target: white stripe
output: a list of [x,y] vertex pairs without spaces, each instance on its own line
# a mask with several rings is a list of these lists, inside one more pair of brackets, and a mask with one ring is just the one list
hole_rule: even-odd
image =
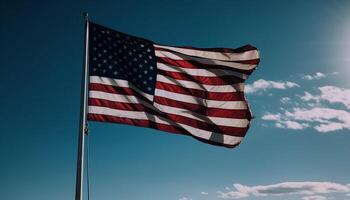
[[210,108],[217,108],[221,109],[238,110],[247,109],[247,103],[244,101],[225,101],[209,100],[187,95],[176,93],[156,88],[155,92],[155,96],[158,96],[163,97],[182,102],[196,104],[204,106]]
[[96,91],[90,90],[89,93],[89,98],[91,98],[102,99],[116,102],[127,103],[138,104],[143,103],[145,102],[136,97],[132,95],[125,95],[110,93],[105,92],[101,91]]
[[168,119],[163,118],[158,116],[149,114],[144,112],[119,110],[103,107],[93,106],[89,106],[89,113],[94,114],[99,114],[113,116],[126,118],[130,119],[149,120],[157,123],[182,127],[188,131],[193,135],[197,137],[212,141],[229,145],[234,145],[240,142],[243,138],[241,137],[219,134],[221,133],[216,133],[195,128],[194,127],[179,123],[174,122]]
[[244,128],[248,126],[250,120],[244,119],[225,118],[221,117],[212,117],[201,115],[186,109],[184,109],[168,106],[156,103],[154,103],[154,106],[160,110],[160,111],[165,113],[178,115],[194,119],[203,122],[210,124],[225,126],[234,127]]
[[157,77],[157,81],[165,83],[168,83],[184,87],[185,88],[196,89],[211,92],[233,92],[244,91],[244,83],[240,83],[229,85],[212,85],[200,84],[196,82],[184,80],[179,80],[175,79],[165,76],[158,74]]
[[257,65],[249,64],[245,64],[234,62],[229,62],[216,60],[208,59],[204,58],[194,57],[183,55],[177,54],[173,52],[171,52],[156,50],[154,54],[158,57],[170,58],[176,60],[193,60],[203,64],[214,65],[218,65],[230,67],[237,69],[248,70],[254,69],[256,66]]
[[153,101],[153,95],[148,94],[144,92],[143,92],[129,82],[125,80],[119,79],[114,79],[105,77],[95,76],[90,76],[90,83],[94,83],[107,85],[120,87],[131,88],[141,95],[145,97],[151,101]]
[[214,77],[230,75],[235,76],[242,79],[247,79],[248,75],[233,71],[229,70],[215,69],[195,69],[183,68],[175,66],[169,65],[170,64],[157,63],[157,68],[163,70],[173,72],[178,72],[188,74],[194,76]]
[[229,61],[236,60],[247,60],[258,59],[259,57],[259,52],[256,50],[251,50],[240,53],[219,52],[215,52],[211,51],[183,48],[175,47],[164,46],[160,45],[153,45],[156,47],[162,48],[182,53],[190,56],[194,56],[212,59],[224,60]]

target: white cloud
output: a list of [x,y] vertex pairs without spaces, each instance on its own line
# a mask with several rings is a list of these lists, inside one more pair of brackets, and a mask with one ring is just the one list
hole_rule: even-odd
[[202,195],[208,195],[208,192],[201,192]]
[[317,107],[311,109],[299,108],[295,108],[291,111],[285,111],[281,113],[274,114],[268,113],[262,116],[262,120],[274,121],[276,127],[281,128],[293,129],[298,130],[306,128],[312,126],[317,132],[328,132],[345,129],[350,129],[350,113],[346,111],[329,108]]
[[186,197],[183,197],[179,198],[179,200],[193,200],[190,198]]
[[325,77],[325,74],[324,74],[320,72],[317,72],[313,75],[305,75],[301,78],[308,80],[320,79]]
[[334,86],[322,86],[324,87],[320,87],[317,89],[321,92],[320,93],[319,95],[313,95],[307,92],[304,93],[304,96],[301,97],[302,100],[307,101],[313,101],[311,100],[318,102],[322,100],[326,101],[330,103],[338,103],[342,104],[348,108],[349,110],[350,108],[350,90],[348,89],[341,88]]
[[264,120],[279,121],[281,121],[281,114],[279,113],[275,114],[271,114],[269,113],[262,116],[263,121]]
[[245,92],[248,93],[254,93],[260,91],[265,91],[269,89],[277,89],[284,90],[289,88],[298,87],[299,87],[299,85],[293,82],[285,81],[287,82],[277,81],[270,81],[262,79],[259,79],[251,84],[247,84],[245,87]]
[[291,98],[287,97],[282,97],[280,100],[283,104],[287,104],[291,102]]
[[325,87],[320,87],[319,89],[321,92],[320,98],[327,101],[331,103],[340,103],[344,105],[349,109],[350,109],[350,90],[337,87],[333,86],[323,86]]
[[327,200],[327,197],[319,195],[314,195],[312,196],[307,196],[300,198],[303,200]]
[[[219,192],[219,198],[228,199],[238,199],[247,197],[252,196],[273,196],[296,195],[309,195],[306,200],[323,200],[321,199],[315,199],[315,198],[321,194],[336,193],[345,193],[350,192],[350,184],[346,185],[337,183],[329,182],[285,182],[276,184],[269,185],[247,186],[240,184],[233,184],[233,189],[235,190],[223,192]],[[313,195],[314,199],[312,199]]]
[[338,75],[339,73],[340,72],[335,72],[337,71],[331,73],[334,75]]

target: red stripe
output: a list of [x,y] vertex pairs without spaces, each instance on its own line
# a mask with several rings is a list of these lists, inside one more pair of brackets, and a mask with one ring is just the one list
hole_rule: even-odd
[[[173,114],[165,113],[163,114],[167,116],[167,118],[175,122],[188,125],[205,131],[209,131],[221,134],[229,135],[233,136],[244,137],[247,131],[248,131],[248,127],[243,128],[239,127],[232,127],[212,124],[208,124],[204,122],[200,121],[190,118],[179,115]],[[203,116],[203,120],[205,120],[209,121],[208,117]]]
[[111,108],[120,110],[139,111],[145,111],[146,109],[144,105],[140,104],[126,103],[111,101],[102,99],[94,98],[89,98],[88,106],[95,106]]
[[255,59],[243,60],[227,60],[215,59],[203,57],[199,57],[186,54],[179,51],[172,50],[164,48],[159,47],[155,47],[155,50],[160,51],[164,51],[169,52],[175,54],[180,57],[184,59],[182,60],[189,60],[191,59],[189,58],[194,58],[190,60],[192,60],[195,58],[199,58],[211,60],[215,60],[234,63],[239,63],[243,64],[244,63],[248,64],[249,63],[253,63],[257,65],[260,61],[260,59],[259,58]]
[[129,124],[129,125],[145,127],[151,128],[155,129],[172,133],[179,134],[188,135],[193,137],[202,142],[218,146],[224,146],[222,147],[233,148],[240,144],[239,143],[234,145],[229,145],[217,142],[215,142],[201,138],[199,138],[190,134],[189,132],[181,128],[175,127],[173,126],[156,123],[152,121],[147,120],[143,120],[133,119],[123,118],[105,115],[95,114],[88,114],[88,120],[93,121],[107,122],[116,123]]
[[124,118],[107,115],[97,114],[93,114],[89,113],[88,116],[88,120],[105,122],[120,123],[132,125],[137,126],[147,127],[151,128],[165,131],[180,134],[188,134],[190,133],[186,132],[180,128],[173,126],[164,124],[160,124],[149,120],[144,120],[136,119]]
[[244,80],[236,77],[237,76],[227,76],[213,77],[193,76],[188,74],[177,72],[171,72],[159,69],[158,68],[158,73],[165,76],[180,80],[185,80],[195,82],[197,82],[201,84],[214,85],[228,85],[240,83],[244,82]]
[[155,102],[164,105],[178,108],[185,109],[198,114],[207,116],[216,117],[230,118],[239,119],[246,119],[251,120],[251,114],[249,110],[247,109],[238,110],[234,110],[215,108],[209,108],[201,105],[178,101],[163,97],[155,96],[154,101]]
[[100,91],[109,93],[114,94],[128,95],[132,95],[137,97],[141,99],[150,103],[151,103],[151,101],[145,97],[143,96],[135,90],[131,88],[121,87],[114,86],[110,85],[106,85],[97,83],[90,83],[89,86],[89,90],[92,91]]
[[184,94],[186,95],[198,97],[204,99],[210,100],[225,101],[241,101],[245,100],[243,92],[209,92],[201,90],[188,88],[168,83],[158,82],[156,82],[156,88],[176,93]]
[[[222,65],[213,65],[205,64],[192,60],[177,60],[169,58],[161,57],[157,57],[157,62],[158,62],[184,68],[197,69],[220,69],[238,72],[243,73],[247,75],[249,75],[253,72],[255,68],[254,69],[246,70],[234,68]],[[243,64],[249,64],[254,65],[258,64],[258,61],[254,60],[256,61],[241,61],[246,63],[241,63]]]
[[[164,46],[178,48],[191,49],[195,50],[199,50],[211,52],[215,52],[230,53],[243,53],[247,51],[257,50],[257,48],[249,44],[238,48],[202,48],[187,46],[175,46],[163,45],[159,44],[160,46]],[[155,48],[157,48],[156,46]]]
[[[98,106],[110,108],[118,110],[141,111],[143,111],[152,115],[156,115],[168,119],[168,123],[176,123],[176,122],[180,123],[207,131],[211,131],[222,134],[237,136],[243,137],[247,131],[248,128],[243,128],[224,126],[220,126],[213,124],[209,124],[205,122],[190,118],[174,114],[165,113],[161,112],[156,108],[152,109],[144,106],[140,104],[130,104],[126,103],[116,102],[100,99],[89,99],[89,106]],[[203,120],[210,120],[205,116],[203,116]]]

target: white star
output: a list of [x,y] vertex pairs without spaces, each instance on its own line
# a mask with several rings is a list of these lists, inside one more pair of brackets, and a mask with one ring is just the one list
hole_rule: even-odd
[[140,44],[140,45],[143,49],[144,45],[144,44]]
[[150,56],[147,58],[151,59],[154,57]]
[[144,82],[142,83],[146,85],[148,83],[146,81],[142,81]]
[[147,74],[149,72],[146,70],[145,69],[144,74]]
[[149,62],[147,60],[143,60],[145,61],[143,62],[147,64]]
[[148,48],[147,51],[148,52],[152,51]]
[[150,70],[153,70],[155,68],[152,66],[150,66]]
[[149,77],[149,80],[152,80],[153,78],[154,77]]
[[112,69],[112,65],[109,65],[109,69]]
[[116,71],[114,71],[114,75],[117,75],[119,73]]
[[139,73],[138,78],[141,78],[143,76],[140,74]]

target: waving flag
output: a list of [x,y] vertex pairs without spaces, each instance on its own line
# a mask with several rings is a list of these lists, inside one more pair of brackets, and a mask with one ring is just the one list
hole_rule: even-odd
[[88,119],[95,121],[121,123],[152,128],[168,132],[188,135],[207,143],[228,147],[234,147],[240,143],[248,130],[251,119],[251,114],[244,96],[244,82],[256,67],[259,62],[259,52],[255,47],[248,45],[236,49],[222,48],[208,48],[176,47],[163,45],[141,38],[129,35],[89,22],[89,94]]

